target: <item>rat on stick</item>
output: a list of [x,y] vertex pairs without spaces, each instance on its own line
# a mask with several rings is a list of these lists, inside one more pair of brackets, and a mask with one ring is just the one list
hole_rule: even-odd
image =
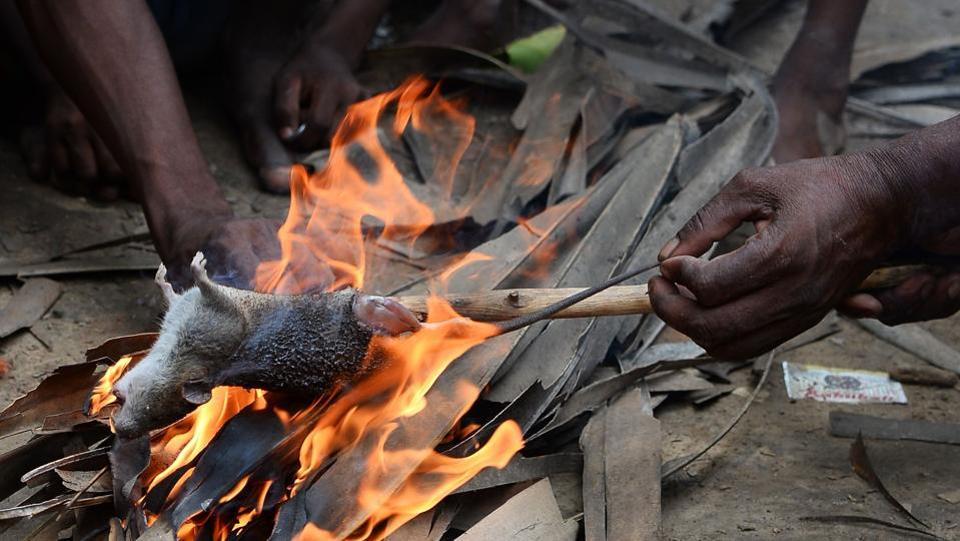
[[[113,425],[119,437],[132,438],[173,423],[210,399],[214,386],[237,386],[315,397],[339,385],[350,383],[378,368],[384,360],[381,352],[369,348],[374,334],[394,336],[421,328],[414,313],[394,299],[365,294],[351,288],[334,292],[293,295],[274,295],[232,288],[212,282],[206,274],[204,256],[198,252],[191,265],[195,286],[178,295],[165,279],[165,267],[159,267],[156,278],[168,305],[159,336],[151,351],[118,381],[113,391],[120,406],[113,416]],[[514,331],[544,319],[603,290],[653,268],[656,264],[620,274],[601,284],[588,288],[534,313],[495,323],[499,334]]]

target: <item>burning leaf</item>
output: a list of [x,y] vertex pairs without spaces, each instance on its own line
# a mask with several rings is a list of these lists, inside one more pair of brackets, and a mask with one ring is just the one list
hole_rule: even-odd
[[72,494],[69,494],[49,500],[32,504],[28,504],[13,508],[0,510],[0,521],[24,517],[30,517],[45,512],[57,509],[67,508],[70,503],[69,509],[74,509],[108,503],[112,501],[112,495],[97,495],[81,498],[75,501]]
[[[600,180],[601,190],[613,189],[611,199],[574,250],[564,268],[558,271],[557,286],[576,286],[591,282],[599,274],[606,277],[614,274],[624,263],[608,256],[612,252],[625,255],[645,228],[646,216],[650,214],[665,186],[681,145],[680,132],[677,124],[667,124],[631,152],[632,157],[645,156],[648,165],[641,173],[628,168],[632,160],[627,158]],[[489,400],[504,402],[516,396],[535,381],[540,380],[545,387],[552,387],[570,370],[572,361],[597,362],[603,355],[584,355],[581,349],[594,344],[601,345],[604,351],[609,348],[610,336],[594,328],[594,321],[589,319],[550,322],[534,342],[513,359],[516,367],[497,383],[488,395]],[[580,338],[591,330],[589,344]],[[582,372],[589,373],[593,367],[578,367]],[[602,325],[613,326],[612,321]]]
[[651,393],[659,393],[682,392],[708,390],[713,389],[714,385],[697,374],[683,370],[679,370],[667,373],[651,376],[646,379]]
[[701,356],[705,354],[705,350],[701,347],[692,341],[687,340],[680,342],[670,342],[653,345],[638,354],[634,356],[629,356],[621,358],[621,366],[625,372],[639,367],[643,367],[661,361],[670,360],[693,359]]
[[130,335],[115,337],[106,341],[102,344],[87,351],[86,356],[87,361],[94,361],[105,358],[115,363],[125,356],[133,356],[137,354],[145,352],[150,349],[158,337],[158,333],[154,332],[149,332]]
[[67,456],[42,465],[26,473],[21,476],[21,482],[32,484],[39,484],[37,480],[41,476],[54,471],[59,468],[70,465],[78,466],[83,465],[98,466],[105,461],[104,458],[109,453],[109,448],[103,447],[84,451]]
[[632,386],[643,377],[658,371],[693,366],[702,362],[712,362],[708,357],[703,359],[667,360],[644,366],[594,382],[580,389],[566,400],[549,424],[529,438],[530,443],[546,437],[553,432],[561,431],[582,414],[596,410],[608,400]]
[[660,423],[652,415],[652,404],[648,390],[643,389],[631,389],[602,409],[595,411],[581,435],[580,446],[584,453],[583,492],[585,540],[621,539],[655,539],[659,537],[660,517]]
[[575,453],[558,453],[550,455],[533,457],[529,458],[517,455],[502,469],[488,469],[475,476],[466,484],[457,489],[454,493],[462,493],[538,479],[545,478],[552,474],[576,472],[581,471],[583,464],[583,456]]

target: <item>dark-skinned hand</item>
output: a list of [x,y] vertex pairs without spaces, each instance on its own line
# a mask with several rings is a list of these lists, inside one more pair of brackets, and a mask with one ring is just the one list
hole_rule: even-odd
[[278,136],[287,144],[297,150],[313,150],[328,141],[347,108],[365,95],[364,91],[352,74],[352,67],[343,54],[331,47],[308,47],[300,50],[283,66],[274,81],[274,114]]
[[288,60],[279,56],[261,53],[250,57],[238,74],[238,86],[234,113],[240,126],[241,139],[245,155],[257,172],[264,189],[276,193],[289,192],[291,166],[295,160],[294,152],[315,150],[327,142],[347,107],[360,97],[361,91],[343,57],[331,49],[321,48],[305,53],[300,51]]
[[[943,318],[948,317],[960,310],[960,271],[953,269],[944,274],[920,273],[909,278],[895,287],[867,293],[858,293],[844,300],[838,308],[841,313],[850,317],[861,318],[876,318],[888,325]],[[960,228],[955,228],[922,244],[925,252],[947,256],[957,256],[960,252]]]
[[270,219],[245,219],[230,217],[200,219],[192,222],[179,224],[175,237],[176,252],[164,257],[164,261],[168,268],[168,280],[179,289],[190,287],[192,279],[189,270],[189,263],[197,251],[202,251],[207,259],[207,268],[211,279],[219,283],[245,289],[253,289],[253,281],[257,267],[261,262],[275,260],[281,255],[277,232],[280,226],[279,221]]
[[[805,160],[768,168],[746,170],[740,173],[681,229],[676,238],[667,244],[661,253],[661,276],[649,280],[652,307],[666,323],[691,337],[713,356],[732,359],[747,358],[770,349],[816,324],[827,312],[852,293],[877,264],[900,247],[905,235],[897,224],[898,202],[881,182],[873,181],[880,175],[875,164],[867,155],[850,155],[831,158]],[[757,231],[742,247],[709,261],[697,259],[715,242],[723,238],[744,222],[753,222]]]

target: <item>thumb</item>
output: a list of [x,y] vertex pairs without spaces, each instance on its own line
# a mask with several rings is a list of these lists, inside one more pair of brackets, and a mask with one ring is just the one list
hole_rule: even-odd
[[658,256],[660,262],[670,257],[685,255],[699,257],[708,250],[713,243],[723,239],[745,221],[753,221],[770,218],[765,209],[748,191],[737,189],[731,184],[702,207],[679,231],[676,236],[665,244]]

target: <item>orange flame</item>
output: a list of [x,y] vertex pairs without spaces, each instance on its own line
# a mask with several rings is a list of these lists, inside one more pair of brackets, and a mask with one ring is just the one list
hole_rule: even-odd
[[94,416],[98,415],[103,408],[116,403],[117,399],[112,390],[117,381],[120,379],[133,359],[132,355],[124,355],[114,364],[109,366],[91,393],[88,415]]
[[[277,293],[299,293],[316,289],[335,290],[347,286],[361,288],[369,282],[368,240],[411,246],[437,221],[434,209],[417,199],[381,142],[381,137],[398,137],[410,128],[427,137],[444,138],[448,155],[439,157],[431,174],[443,193],[450,196],[457,168],[473,137],[474,119],[422,78],[414,78],[395,90],[352,106],[333,139],[326,168],[310,176],[302,166],[292,171],[291,200],[286,222],[278,233],[282,258],[259,265],[254,282],[258,290]],[[287,484],[281,501],[308,489],[325,465],[371,436],[380,443],[367,458],[368,468],[359,480],[356,505],[370,514],[364,525],[350,535],[350,539],[381,539],[412,518],[429,509],[485,467],[503,467],[524,444],[519,426],[510,421],[500,426],[487,443],[468,458],[450,458],[429,449],[390,449],[387,443],[398,422],[427,408],[426,394],[452,361],[496,332],[494,326],[463,319],[441,298],[429,299],[427,320],[419,332],[396,337],[374,337],[370,347],[388,360],[375,373],[336,395],[336,400],[324,400],[291,415],[274,408],[288,427],[307,428],[298,452],[299,467]],[[151,446],[151,463],[140,479],[149,491],[197,458],[227,422],[245,408],[263,409],[273,407],[263,391],[221,387],[214,389],[211,400],[154,437]],[[272,482],[253,482],[247,474],[203,516],[195,515],[177,529],[179,539],[195,539],[204,525],[213,525],[214,539],[223,539],[243,529],[263,511]],[[414,472],[397,491],[379,488],[380,474],[402,464]],[[441,286],[455,273],[489,256],[471,253],[440,273]],[[232,500],[247,502],[228,523],[216,513],[216,506]],[[94,393],[106,398],[97,402],[101,408],[118,376],[108,372]],[[429,119],[439,114],[456,126],[455,137],[434,128]],[[303,539],[327,539],[333,535],[311,525],[301,533]],[[469,404],[476,400],[480,390],[464,382],[458,390]],[[168,495],[167,504],[172,503],[193,470],[185,472]],[[392,123],[380,122],[387,111],[393,111]]]

